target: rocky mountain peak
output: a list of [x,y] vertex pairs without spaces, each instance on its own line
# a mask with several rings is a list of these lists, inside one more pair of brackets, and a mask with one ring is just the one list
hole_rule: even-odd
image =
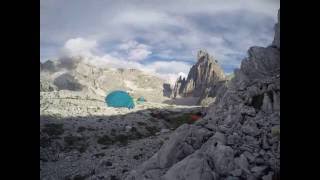
[[209,55],[207,51],[205,50],[199,50],[197,53],[197,59],[198,61],[205,60],[209,59]]
[[182,79],[180,76],[177,80],[173,92],[173,98],[182,97],[199,97],[199,104],[205,98],[209,96],[211,97],[215,95],[217,91],[221,86],[226,79],[224,73],[217,60],[212,56],[205,50],[199,50],[197,54],[197,63],[192,66],[186,79]]
[[197,54],[197,62],[200,62],[209,61],[213,63],[218,63],[218,61],[216,59],[215,60],[213,56],[210,56],[208,52],[207,51],[207,50],[202,49],[198,51]]
[[40,69],[44,71],[53,72],[57,70],[57,62],[52,60],[48,60],[42,63],[40,61]]

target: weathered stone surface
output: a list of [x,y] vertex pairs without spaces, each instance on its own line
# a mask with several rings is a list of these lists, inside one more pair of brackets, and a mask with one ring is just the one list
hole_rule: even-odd
[[236,166],[242,170],[247,173],[249,173],[249,169],[247,168],[249,168],[249,164],[246,157],[242,154],[239,156],[241,157],[235,158],[235,162]]
[[205,180],[213,180],[217,179],[215,172],[211,170],[213,170],[213,165],[209,160],[208,162],[208,157],[204,157],[207,155],[200,153],[194,153],[193,155],[189,156],[175,165],[167,171],[167,173],[163,176],[163,180],[182,180],[180,179],[189,180],[194,180],[198,179]]
[[226,146],[218,144],[216,148],[213,152],[208,152],[208,154],[212,157],[214,164],[214,165],[216,172],[222,175],[226,175],[227,173],[232,171],[234,168],[234,153],[233,149],[228,146]]
[[238,169],[231,171],[230,174],[236,177],[241,176],[242,172],[242,170],[241,169]]
[[196,126],[184,124],[175,131],[172,135],[172,136],[166,144],[159,150],[158,155],[160,168],[166,168],[179,161],[188,155],[194,152],[195,150],[200,148],[202,143],[205,142],[212,133],[206,129],[200,128]]
[[262,177],[262,180],[272,180],[273,178],[273,174],[271,171],[269,174]]
[[225,143],[226,145],[226,138],[224,134],[220,132],[216,132],[211,139],[212,140],[219,142],[224,145]]

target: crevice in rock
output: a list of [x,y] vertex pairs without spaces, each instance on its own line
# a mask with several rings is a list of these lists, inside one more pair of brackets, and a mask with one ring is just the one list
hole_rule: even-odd
[[263,102],[264,94],[258,94],[260,95],[256,95],[252,97],[252,101],[250,105],[254,107],[256,110],[260,110],[262,106]]

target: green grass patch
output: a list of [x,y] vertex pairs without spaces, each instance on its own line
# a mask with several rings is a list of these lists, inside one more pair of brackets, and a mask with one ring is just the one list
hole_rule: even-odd
[[68,151],[73,150],[71,149],[75,149],[77,150],[81,153],[85,152],[87,150],[88,146],[88,145],[84,137],[79,137],[71,135],[64,137],[65,146],[65,150]]

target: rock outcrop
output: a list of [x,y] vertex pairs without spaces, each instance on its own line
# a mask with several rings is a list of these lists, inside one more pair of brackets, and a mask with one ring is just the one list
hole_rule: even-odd
[[186,79],[181,77],[180,75],[176,82],[173,89],[173,97],[175,98],[179,96],[179,95],[183,93],[183,90],[186,84]]
[[261,179],[265,180],[278,179],[280,171],[280,18],[279,22],[276,26],[275,37],[273,45],[265,48],[261,47],[251,47],[248,52],[249,56],[242,61],[240,69],[235,70],[235,75],[228,84],[225,91],[219,91],[215,102],[207,109],[207,114],[203,119],[192,125],[184,125],[174,131],[170,138],[155,155],[131,172],[126,178],[126,180],[136,180],[140,179],[151,180],[187,180],[238,179],[248,179],[252,180]]
[[182,97],[199,97],[198,105],[203,100],[208,97],[215,97],[220,88],[223,86],[226,80],[223,70],[220,67],[216,59],[211,56],[204,50],[200,50],[197,55],[197,63],[191,68],[187,78],[181,78],[180,76],[175,85],[173,92],[173,98]]
[[82,86],[75,78],[75,77],[68,73],[65,73],[55,78],[54,82],[53,82],[56,87],[58,87],[58,89],[63,90],[80,91],[81,91],[83,87]]
[[273,41],[273,45],[274,45],[278,48],[280,49],[280,10],[278,13],[278,23],[276,24],[274,30],[275,28],[275,36]]
[[57,71],[57,66],[56,61],[48,60],[46,62],[42,63],[40,61],[40,71],[46,71],[53,72]]

